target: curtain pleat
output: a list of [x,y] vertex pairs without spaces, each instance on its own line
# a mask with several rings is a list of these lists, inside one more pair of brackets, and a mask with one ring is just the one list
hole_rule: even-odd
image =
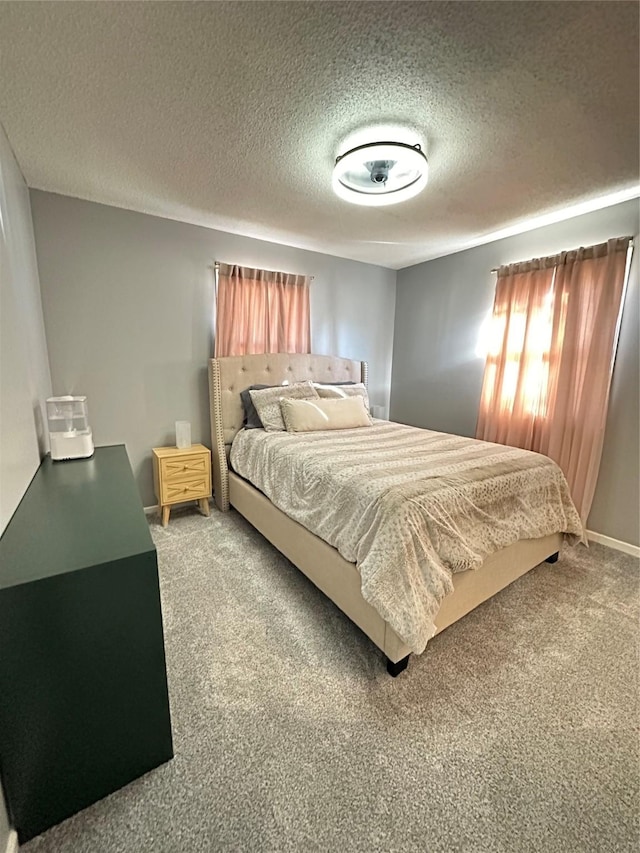
[[584,524],[591,508],[602,452],[617,329],[623,295],[629,238],[616,238],[600,245],[534,261],[499,268],[491,330],[492,345],[486,361],[476,435],[481,439],[537,451],[555,460],[563,471]]
[[221,264],[219,271],[216,318],[215,357],[223,356],[278,352],[309,353],[310,346],[309,278],[302,276],[230,265]]

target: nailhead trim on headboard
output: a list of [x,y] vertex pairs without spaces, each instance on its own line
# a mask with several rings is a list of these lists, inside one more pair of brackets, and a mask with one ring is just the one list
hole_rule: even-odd
[[230,507],[229,494],[228,466],[224,438],[219,360],[210,358],[209,367],[210,411],[212,439],[212,465],[214,498],[217,506],[223,511],[228,511]]

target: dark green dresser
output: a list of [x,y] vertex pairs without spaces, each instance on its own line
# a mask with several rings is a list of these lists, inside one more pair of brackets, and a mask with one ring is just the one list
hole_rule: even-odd
[[173,755],[156,553],[124,446],[98,447],[92,459],[58,462],[45,458],[0,540],[0,770],[11,820],[22,843],[164,762]]

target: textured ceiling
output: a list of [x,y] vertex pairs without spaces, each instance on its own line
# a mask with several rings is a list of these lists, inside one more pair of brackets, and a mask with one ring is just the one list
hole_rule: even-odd
[[[0,9],[0,115],[29,186],[395,268],[455,251],[517,221],[639,183],[638,3],[632,2],[247,2],[41,3],[1,2]],[[380,125],[406,127],[426,144],[431,180],[421,196],[400,205],[377,210],[341,202],[330,189],[334,158],[362,128]]]

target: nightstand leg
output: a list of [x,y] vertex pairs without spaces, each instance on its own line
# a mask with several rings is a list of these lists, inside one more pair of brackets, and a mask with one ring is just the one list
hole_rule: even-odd
[[198,499],[198,503],[202,514],[208,517],[210,516],[210,508],[208,498]]
[[168,525],[170,514],[170,508],[169,504],[162,507],[162,526],[165,527]]

